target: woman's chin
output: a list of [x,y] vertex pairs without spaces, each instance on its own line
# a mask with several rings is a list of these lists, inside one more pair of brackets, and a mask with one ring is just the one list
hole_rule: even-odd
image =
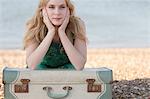
[[58,26],[62,25],[63,21],[64,20],[55,21],[57,20],[52,20],[52,22],[54,26]]
[[61,26],[61,23],[53,23],[54,26],[59,26],[57,27]]

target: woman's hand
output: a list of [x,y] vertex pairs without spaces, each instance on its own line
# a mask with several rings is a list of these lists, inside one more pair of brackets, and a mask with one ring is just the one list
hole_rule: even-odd
[[66,28],[69,22],[70,14],[69,8],[68,7],[65,19],[62,24],[58,29],[58,33],[65,33]]
[[42,9],[43,21],[47,27],[48,29],[48,33],[55,33],[55,28],[52,24],[48,16],[48,14],[46,8],[45,7]]

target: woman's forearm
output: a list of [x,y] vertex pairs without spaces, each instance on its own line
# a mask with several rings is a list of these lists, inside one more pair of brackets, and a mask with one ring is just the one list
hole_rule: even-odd
[[65,50],[66,54],[67,54],[69,59],[71,63],[75,66],[76,70],[80,70],[83,69],[86,62],[86,57],[83,56],[73,45],[70,41],[65,33],[59,33],[60,39]]
[[36,49],[30,54],[31,55],[27,57],[27,64],[31,69],[35,69],[36,67],[41,61],[45,55],[48,50],[53,38],[54,34],[53,32],[53,35],[49,33],[48,32],[46,36],[40,44],[41,45],[38,45]]

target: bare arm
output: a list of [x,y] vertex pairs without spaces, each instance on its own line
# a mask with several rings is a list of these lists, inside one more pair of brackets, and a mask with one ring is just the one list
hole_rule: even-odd
[[48,16],[48,15],[46,11],[48,11],[44,8],[42,11],[43,15],[43,21],[47,27],[48,28],[48,32],[46,36],[40,44],[39,44],[36,42],[31,42],[30,47],[29,45],[26,49],[26,53],[27,59],[26,58],[27,64],[31,69],[35,69],[36,67],[41,61],[45,55],[49,48],[49,45],[50,47],[52,41],[55,34],[55,29],[51,23]]
[[[75,38],[74,46],[72,43],[71,43],[67,36],[65,32],[66,27],[69,21],[70,13],[69,8],[67,11],[66,17],[62,25],[59,27],[58,32],[60,39],[64,48],[69,59],[74,66],[75,66],[76,70],[81,70],[83,69],[86,62],[87,56],[87,50],[86,41],[82,40],[78,39],[80,38]],[[87,34],[84,32],[86,32],[85,30],[85,26],[83,22],[81,22],[82,25],[84,30],[82,31],[83,33],[83,35]]]
[[86,62],[87,56],[87,49],[86,42],[77,38],[75,39],[75,43],[73,47],[73,45],[70,41],[65,33],[60,33],[60,38],[63,46],[69,59],[74,66],[75,66],[76,70],[81,70],[83,69]]
[[26,58],[27,64],[31,69],[35,69],[37,65],[38,64],[39,64],[45,55],[48,50],[49,47],[52,41],[53,37],[53,34],[52,36],[49,32],[47,35],[40,44],[39,46],[35,41],[35,43],[31,43],[31,45],[26,48],[26,52],[27,60]]

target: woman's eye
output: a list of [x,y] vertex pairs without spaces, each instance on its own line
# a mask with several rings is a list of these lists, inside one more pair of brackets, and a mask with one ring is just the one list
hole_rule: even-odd
[[65,6],[61,6],[60,8],[67,8]]
[[54,6],[50,6],[48,7],[54,9]]

